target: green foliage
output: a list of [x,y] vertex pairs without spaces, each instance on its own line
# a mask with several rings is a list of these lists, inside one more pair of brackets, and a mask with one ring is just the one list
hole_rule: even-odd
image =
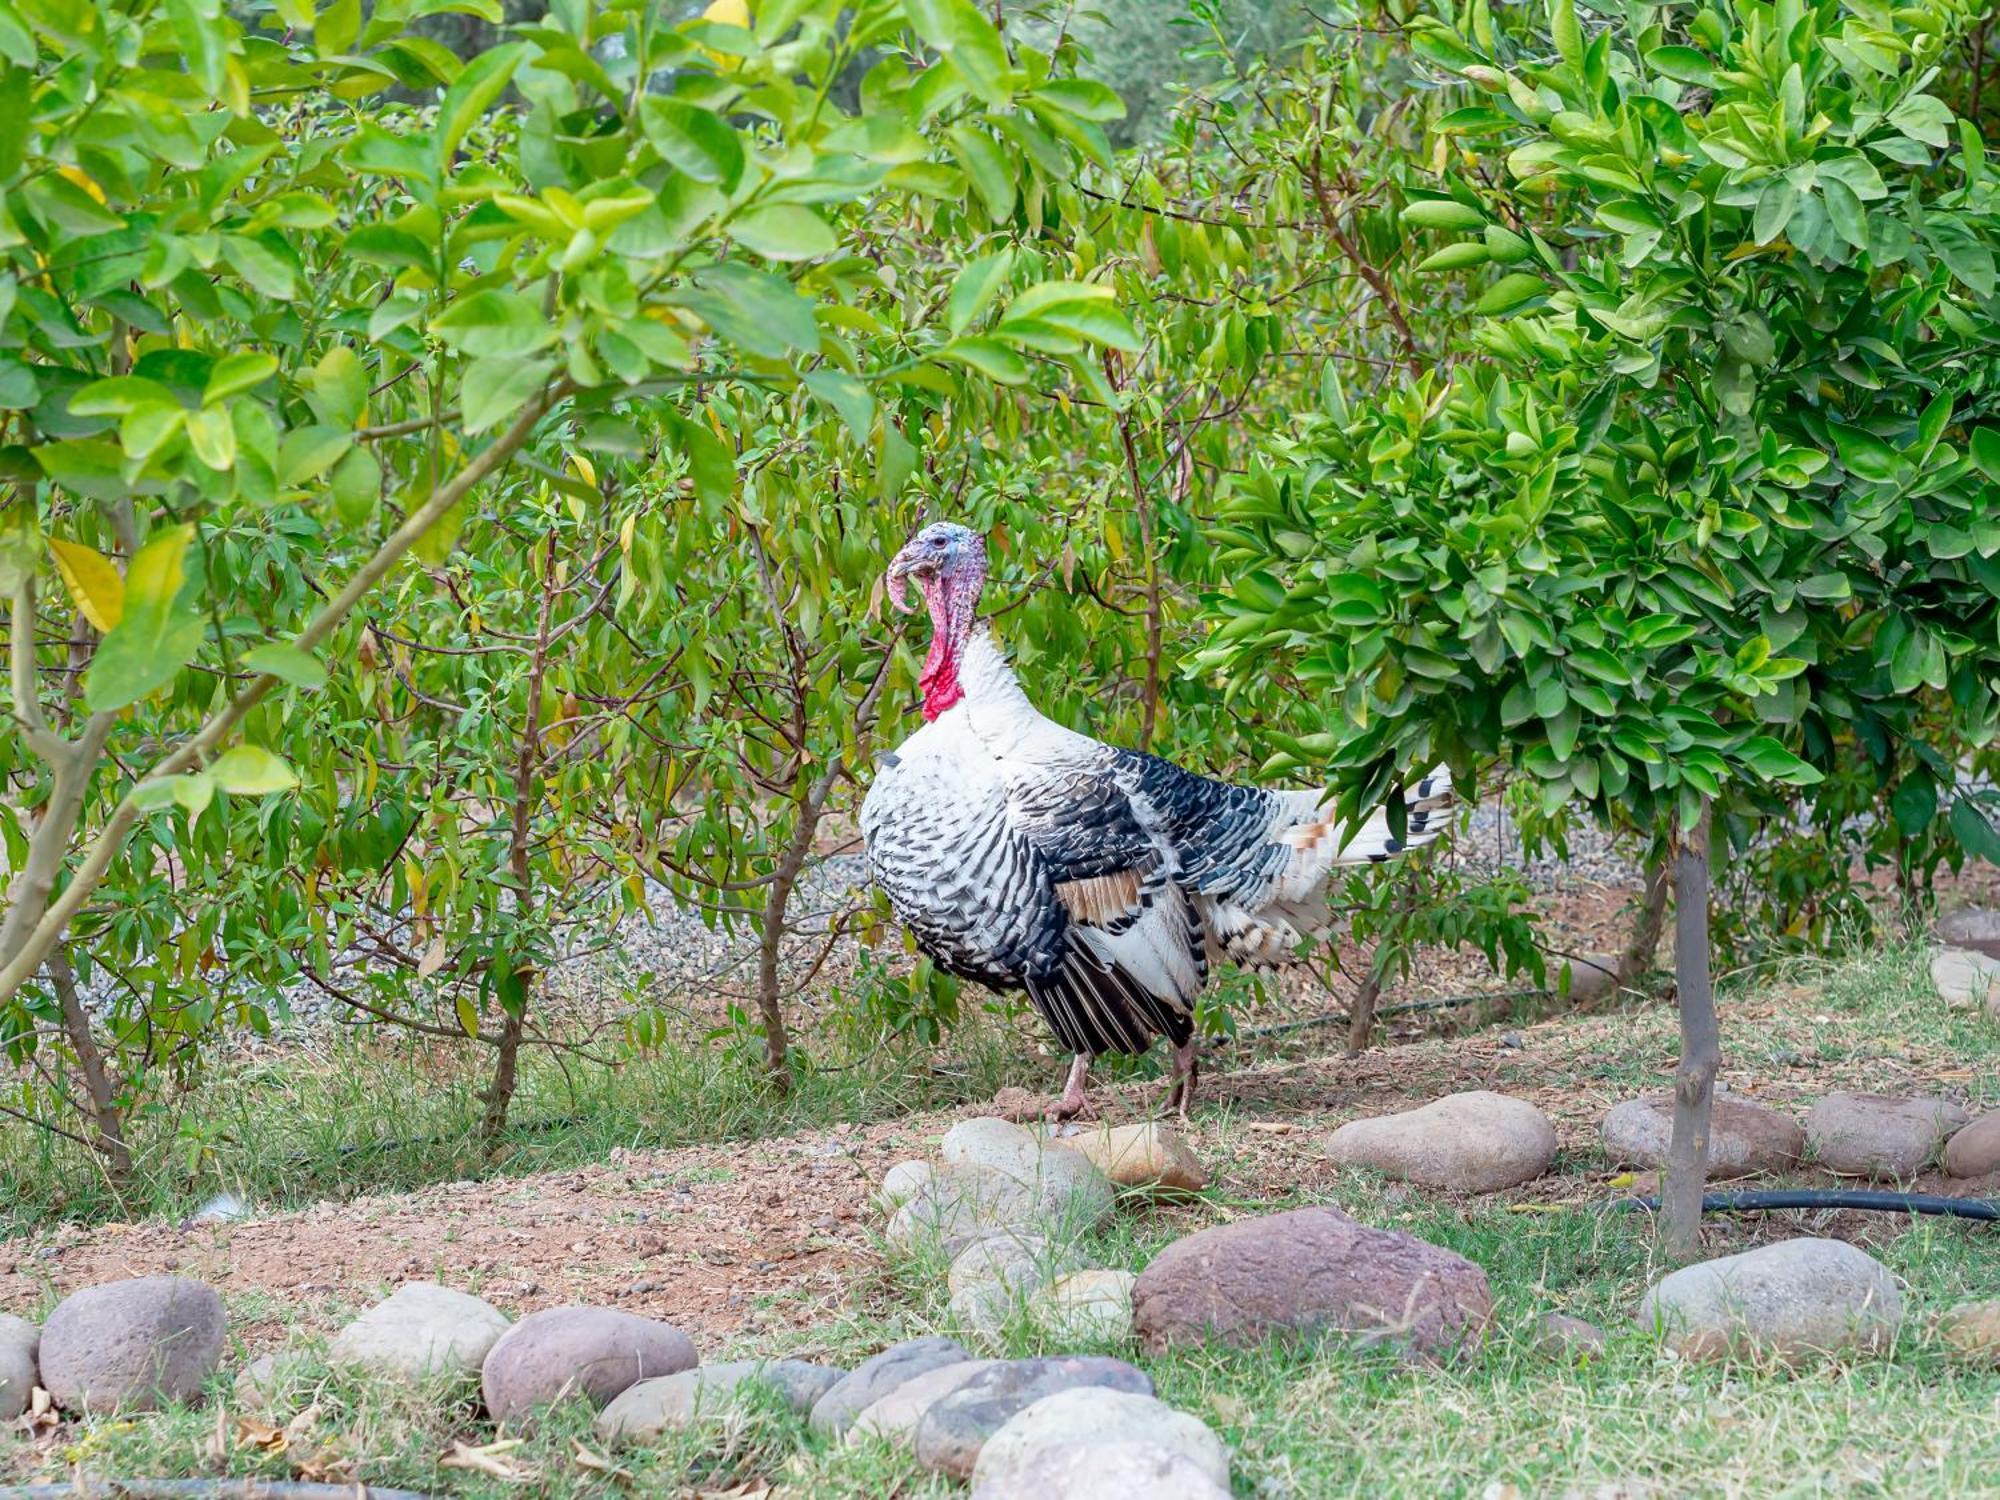
[[1717,797],[1729,812],[1777,809],[1857,756],[1896,796],[1903,831],[1921,834],[1955,805],[1958,759],[1993,733],[1999,490],[1981,457],[1994,410],[1993,267],[2000,217],[1983,145],[1924,85],[1968,12],[1945,0],[1899,20],[1839,3],[1711,6],[1670,31],[1662,13],[1608,14],[1584,27],[1566,0],[1551,5],[1547,26],[1474,3],[1455,19],[1418,21],[1415,50],[1454,76],[1417,214],[1433,301],[1454,287],[1429,275],[1471,267],[1461,364],[1358,401],[1332,376],[1296,436],[1236,487],[1213,534],[1246,579],[1214,604],[1221,623],[1203,663],[1263,675],[1274,656],[1335,711],[1325,729],[1285,741],[1281,764],[1335,755],[1359,804],[1439,756],[1462,766],[1499,759],[1533,780],[1549,810],[1570,801],[1657,833]]

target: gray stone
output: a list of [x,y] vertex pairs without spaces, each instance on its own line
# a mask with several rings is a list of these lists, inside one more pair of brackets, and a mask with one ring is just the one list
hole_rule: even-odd
[[1034,1323],[1053,1334],[1067,1339],[1115,1342],[1131,1337],[1133,1322],[1133,1289],[1138,1278],[1131,1272],[1114,1269],[1088,1269],[1058,1277],[1033,1295],[1029,1310]]
[[[1724,1178],[1787,1170],[1796,1166],[1805,1149],[1805,1132],[1792,1118],[1774,1109],[1728,1097],[1714,1098],[1707,1177]],[[1617,1165],[1652,1171],[1664,1166],[1672,1133],[1673,1099],[1670,1094],[1653,1094],[1621,1102],[1605,1114],[1600,1130],[1607,1157]]]
[[1544,1314],[1538,1322],[1534,1348],[1542,1355],[1572,1363],[1601,1357],[1607,1348],[1608,1337],[1604,1330],[1585,1320],[1554,1312]]
[[1947,1174],[1961,1178],[1971,1178],[2000,1173],[2000,1109],[1983,1115],[1955,1131],[1945,1146],[1942,1163]]
[[804,1413],[846,1375],[838,1368],[797,1360],[743,1360],[704,1365],[677,1374],[639,1381],[613,1398],[596,1419],[595,1433],[604,1443],[645,1441],[692,1425],[699,1420],[732,1409],[751,1386],[762,1384],[777,1390],[795,1412]]
[[1938,1334],[1960,1357],[1975,1363],[2000,1368],[2000,1298],[1959,1304],[1946,1312],[1938,1320]]
[[1489,1192],[1516,1186],[1543,1174],[1558,1148],[1555,1130],[1545,1115],[1530,1103],[1486,1090],[1452,1094],[1415,1110],[1345,1124],[1325,1139],[1325,1151],[1339,1165],[1368,1167],[1427,1187],[1469,1192]]
[[[1149,1396],[1088,1385],[1057,1391],[1022,1409],[987,1440],[974,1467],[975,1494],[1030,1495],[1021,1486],[1035,1455],[1046,1449],[1083,1447],[1100,1452],[1111,1444],[1137,1444],[1178,1453],[1218,1486],[1228,1485],[1229,1457],[1223,1443],[1204,1423]],[[1043,1497],[1070,1496],[1063,1490],[1044,1490]]]
[[1056,1391],[1088,1386],[1152,1396],[1154,1384],[1145,1373],[1121,1360],[1086,1356],[1055,1356],[1003,1362],[982,1370],[927,1407],[914,1429],[917,1460],[927,1468],[961,1478],[970,1477],[984,1443],[1018,1413]]
[[1836,1092],[1821,1099],[1809,1111],[1805,1124],[1808,1146],[1820,1166],[1841,1175],[1897,1181],[1913,1179],[1932,1160],[1947,1137],[1969,1121],[1966,1110],[1944,1099]]
[[292,1386],[309,1371],[310,1362],[304,1355],[291,1351],[280,1351],[261,1356],[242,1368],[234,1379],[232,1387],[237,1405],[247,1411],[262,1411],[276,1407]]
[[938,1402],[960,1389],[963,1385],[1002,1362],[988,1359],[974,1359],[938,1367],[900,1384],[859,1413],[842,1438],[846,1446],[858,1446],[869,1441],[886,1441],[907,1447],[920,1420]]
[[946,1167],[979,1166],[1003,1172],[1024,1182],[1032,1182],[1038,1174],[1044,1144],[1034,1133],[1017,1123],[990,1117],[982,1117],[959,1122],[950,1128],[939,1142],[938,1159]]
[[895,1164],[885,1176],[878,1192],[878,1200],[891,1209],[899,1207],[923,1189],[934,1172],[930,1163],[918,1160],[910,1160]]
[[1468,1259],[1407,1234],[1364,1226],[1333,1206],[1315,1206],[1211,1227],[1170,1244],[1146,1267],[1133,1289],[1134,1329],[1148,1352],[1214,1339],[1244,1347],[1277,1335],[1350,1334],[1363,1343],[1393,1342],[1425,1356],[1441,1356],[1480,1339],[1491,1317],[1492,1300],[1485,1273]]
[[935,1239],[952,1256],[974,1240],[1000,1230],[1068,1238],[1103,1221],[1113,1209],[1115,1190],[1102,1173],[1076,1153],[1053,1147],[1037,1155],[1033,1174],[972,1162],[942,1165],[894,1212],[885,1235],[892,1248],[908,1252],[926,1239]]
[[693,1367],[698,1359],[690,1338],[670,1324],[607,1308],[572,1306],[536,1311],[506,1331],[494,1344],[482,1364],[482,1387],[488,1412],[497,1422],[519,1423],[537,1409],[569,1397],[581,1397],[600,1407],[638,1381],[678,1374]]
[[41,1331],[35,1324],[13,1315],[0,1314],[0,1423],[11,1422],[27,1410],[37,1379],[37,1357]]
[[431,1283],[411,1282],[343,1328],[328,1349],[328,1363],[410,1382],[477,1374],[490,1350],[511,1325],[504,1315],[484,1300]]
[[1141,1441],[1098,1442],[1083,1441],[1040,1447],[1006,1473],[988,1480],[972,1492],[972,1500],[1229,1500],[1230,1490],[1215,1480],[1201,1462],[1176,1449]]
[[1660,1328],[1670,1347],[1688,1359],[1767,1358],[1794,1364],[1817,1354],[1885,1351],[1893,1341],[1903,1316],[1902,1297],[1890,1272],[1860,1249],[1841,1241],[1802,1237],[1683,1268],[1666,1275],[1643,1297],[1637,1316],[1640,1324]]
[[1951,947],[1942,950],[1933,957],[1930,964],[1930,976],[1938,994],[1949,1006],[1979,1008],[1987,1007],[2000,997],[2000,956],[1964,947]]
[[953,1258],[949,1274],[950,1311],[954,1321],[988,1340],[996,1339],[1012,1315],[1025,1309],[1032,1293],[1059,1274],[1082,1268],[1085,1262],[1076,1251],[1035,1235],[1001,1231],[971,1242]]
[[1978,907],[1964,907],[1944,914],[1938,919],[1937,928],[1940,939],[1952,948],[1994,958],[2000,958],[2000,911]]
[[106,1283],[76,1291],[57,1306],[42,1331],[39,1348],[40,1381],[58,1406],[71,1411],[149,1410],[195,1398],[218,1366],[223,1349],[226,1320],[221,1300],[213,1289],[198,1281],[174,1276],[153,1276]]
[[928,1337],[898,1343],[865,1361],[817,1399],[810,1411],[809,1426],[823,1435],[843,1435],[860,1412],[900,1384],[939,1366],[962,1362],[971,1358],[967,1350],[953,1339]]

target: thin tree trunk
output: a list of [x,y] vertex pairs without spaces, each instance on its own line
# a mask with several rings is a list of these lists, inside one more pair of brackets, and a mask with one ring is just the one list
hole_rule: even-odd
[[1382,984],[1381,976],[1372,967],[1357,989],[1350,1008],[1349,1029],[1346,1050],[1348,1055],[1362,1054],[1369,1046]]
[[89,1017],[76,986],[75,975],[65,950],[58,948],[51,953],[45,966],[59,1002],[65,1031],[85,1086],[86,1106],[93,1143],[103,1163],[109,1185],[120,1202],[128,1202],[135,1183],[134,1165],[126,1134],[123,1110],[118,1099],[120,1084],[111,1077],[95,1038]]
[[1675,964],[1682,1051],[1676,1083],[1672,1132],[1662,1190],[1661,1251],[1671,1261],[1687,1261],[1697,1251],[1702,1200],[1709,1154],[1713,1088],[1720,1063],[1719,1033],[1709,968],[1710,810],[1706,801],[1696,828],[1679,830],[1672,853],[1675,900]]
[[1630,988],[1652,968],[1662,934],[1671,879],[1667,860],[1663,858],[1648,863],[1645,872],[1645,887],[1636,924],[1614,970],[1613,985],[1615,990]]
[[[552,532],[545,541],[541,600],[536,641],[531,663],[523,728],[514,777],[508,863],[515,892],[517,929],[524,928],[534,915],[535,893],[530,855],[533,810],[538,797],[542,752],[540,718],[555,595],[555,538]],[[518,1009],[504,1009],[492,1080],[484,1098],[481,1139],[487,1155],[496,1152],[518,1081],[518,1061],[534,979],[524,980]]]

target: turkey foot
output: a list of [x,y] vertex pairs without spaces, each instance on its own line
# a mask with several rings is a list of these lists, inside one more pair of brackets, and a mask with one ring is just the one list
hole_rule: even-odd
[[1088,1099],[1086,1089],[1090,1059],[1087,1054],[1079,1053],[1074,1057],[1062,1096],[1045,1110],[1045,1119],[1052,1124],[1078,1118],[1093,1119],[1097,1114]]
[[1162,1103],[1166,1109],[1177,1110],[1180,1121],[1184,1124],[1194,1096],[1199,1070],[1197,1040],[1191,1037],[1189,1042],[1173,1047],[1173,1079]]

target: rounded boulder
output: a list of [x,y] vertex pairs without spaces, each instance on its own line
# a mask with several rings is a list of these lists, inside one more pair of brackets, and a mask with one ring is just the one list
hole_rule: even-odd
[[39,1348],[40,1380],[57,1405],[70,1411],[153,1410],[167,1403],[191,1401],[218,1367],[223,1350],[226,1321],[222,1302],[214,1289],[199,1281],[175,1276],[155,1276],[110,1282],[78,1291],[59,1303],[42,1331]]
[[699,1366],[677,1374],[638,1381],[612,1399],[598,1415],[594,1429],[599,1439],[609,1443],[647,1440],[694,1425],[697,1421],[732,1409],[749,1388],[762,1384],[776,1390],[794,1412],[804,1413],[846,1374],[837,1368],[796,1360],[742,1360]]
[[1531,1103],[1482,1089],[1447,1096],[1415,1110],[1347,1123],[1324,1140],[1327,1154],[1339,1165],[1368,1167],[1424,1187],[1467,1192],[1490,1192],[1513,1187],[1542,1175],[1558,1149],[1556,1134],[1548,1118]]
[[443,1376],[462,1377],[478,1373],[488,1353],[511,1324],[499,1310],[478,1297],[430,1283],[411,1282],[346,1325],[329,1345],[328,1363],[412,1383]]
[[[1797,1165],[1805,1149],[1805,1132],[1794,1119],[1772,1108],[1727,1097],[1714,1098],[1707,1177],[1728,1178],[1787,1170]],[[1672,1134],[1673,1098],[1668,1094],[1654,1094],[1621,1102],[1605,1114],[1600,1131],[1607,1157],[1616,1165],[1648,1170],[1659,1169],[1665,1162]]]
[[1365,1226],[1331,1206],[1317,1206],[1211,1227],[1168,1245],[1142,1272],[1133,1289],[1134,1329],[1148,1352],[1214,1339],[1244,1347],[1272,1337],[1344,1333],[1365,1344],[1391,1343],[1429,1357],[1443,1356],[1482,1338],[1494,1308],[1485,1272],[1470,1260],[1408,1234]]
[[1151,1397],[1154,1385],[1148,1375],[1122,1360],[1088,1356],[1053,1356],[995,1363],[973,1375],[927,1407],[914,1428],[916,1458],[927,1468],[959,1478],[969,1478],[985,1443],[1018,1413],[1055,1392],[1089,1386]]
[[35,1324],[14,1315],[0,1314],[0,1423],[11,1422],[26,1411],[37,1383],[37,1369],[40,1330]]
[[1763,1357],[1794,1365],[1817,1355],[1885,1351],[1893,1341],[1903,1317],[1903,1299],[1890,1271],[1854,1245],[1830,1239],[1799,1238],[1696,1264],[1670,1273],[1645,1294],[1637,1313],[1639,1323],[1657,1328],[1677,1354],[1701,1361]]
[[1198,1192],[1207,1185],[1207,1173],[1201,1162],[1176,1131],[1164,1122],[1143,1122],[1119,1126],[1068,1126],[1052,1137],[1057,1145],[1084,1156],[1119,1187],[1165,1194]]
[[488,1412],[498,1422],[520,1422],[535,1410],[569,1398],[584,1398],[599,1407],[639,1381],[678,1374],[697,1365],[697,1355],[688,1336],[670,1324],[606,1308],[573,1306],[548,1309],[523,1318],[495,1342],[482,1364],[482,1388]]
[[1946,1144],[1943,1154],[1943,1165],[1947,1174],[1959,1178],[1971,1178],[2000,1173],[2000,1109],[1983,1115],[1955,1131]]
[[1955,1103],[1935,1097],[1891,1096],[1838,1092],[1819,1099],[1806,1116],[1805,1131],[1809,1149],[1820,1166],[1836,1174],[1878,1180],[1909,1181],[1934,1159],[1947,1138],[1970,1120],[1967,1112]]
[[935,1368],[970,1360],[971,1354],[954,1339],[927,1337],[897,1343],[866,1360],[814,1401],[808,1421],[813,1431],[835,1437],[844,1434],[860,1412],[901,1384]]
[[1096,1452],[1113,1445],[1138,1444],[1180,1455],[1217,1486],[1227,1487],[1229,1474],[1228,1450],[1205,1423],[1150,1396],[1102,1387],[1081,1386],[1057,1391],[1020,1410],[985,1442],[973,1469],[976,1494],[1068,1496],[1071,1492],[1060,1489],[1033,1491],[1022,1487],[1038,1454],[1049,1449],[1080,1448]]
[[1135,1500],[1228,1500],[1230,1491],[1213,1477],[1205,1465],[1178,1449],[1142,1440],[1108,1442],[1086,1441],[1041,1447],[1004,1473],[988,1479],[972,1492],[971,1500]]

